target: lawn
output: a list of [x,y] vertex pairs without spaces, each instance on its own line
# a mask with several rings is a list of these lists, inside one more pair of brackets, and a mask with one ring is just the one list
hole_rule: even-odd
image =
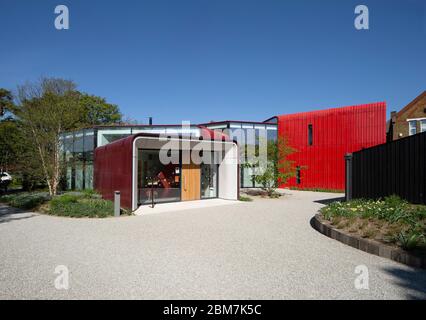
[[336,228],[361,237],[371,239],[400,247],[406,250],[411,250],[420,251],[426,254],[426,206],[410,204],[396,196],[392,196],[379,200],[355,200],[348,202],[335,202],[321,209],[321,214],[322,218],[328,221]]
[[[68,192],[51,198],[47,192],[25,192],[7,195],[0,197],[0,202],[5,203],[13,207],[20,208],[20,209],[37,211],[46,214],[59,216],[78,217],[103,218],[114,215],[113,201],[103,200],[100,195],[93,191],[90,190],[82,192]],[[123,209],[122,214],[128,214]]]

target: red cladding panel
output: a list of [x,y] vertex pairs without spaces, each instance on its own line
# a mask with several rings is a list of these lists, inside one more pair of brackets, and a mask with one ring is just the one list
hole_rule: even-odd
[[[280,137],[286,137],[289,144],[298,151],[289,157],[294,161],[296,166],[301,166],[301,183],[297,185],[296,178],[290,179],[287,184],[280,187],[318,188],[322,189],[345,190],[345,166],[344,155],[386,142],[386,102],[377,103],[339,108],[310,112],[278,116],[278,132]],[[313,142],[311,147],[308,143],[308,125],[312,125],[313,135]]]
[[94,162],[94,185],[96,190],[102,195],[104,199],[113,200],[115,191],[121,191],[121,207],[130,209],[132,206],[132,153],[134,136],[130,136],[128,137],[95,149]]

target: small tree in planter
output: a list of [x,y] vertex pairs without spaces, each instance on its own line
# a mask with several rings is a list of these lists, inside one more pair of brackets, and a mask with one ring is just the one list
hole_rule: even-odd
[[286,183],[290,177],[295,176],[296,171],[294,165],[294,161],[289,160],[288,156],[297,151],[289,145],[286,139],[278,138],[278,142],[272,141],[267,141],[267,161],[258,161],[254,163],[249,162],[244,164],[243,167],[250,168],[252,169],[251,179],[257,184],[261,185],[261,189],[271,198],[276,198],[280,196],[276,189],[282,184]]

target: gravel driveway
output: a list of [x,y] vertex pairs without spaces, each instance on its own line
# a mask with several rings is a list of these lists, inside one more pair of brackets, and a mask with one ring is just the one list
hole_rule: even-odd
[[[324,199],[336,198],[336,194],[290,191],[286,191],[287,195],[281,200],[260,200],[241,204],[148,215],[96,220],[63,218],[15,212],[4,206],[0,206],[0,298],[87,299],[265,299],[396,299],[426,298],[426,272],[408,267],[389,260],[362,252],[321,235],[310,227],[310,220],[321,206]],[[69,290],[55,290],[54,281],[57,276],[54,272],[58,265],[65,265],[69,271]],[[369,289],[360,290],[355,288],[355,268],[359,265],[367,265],[369,274]]]

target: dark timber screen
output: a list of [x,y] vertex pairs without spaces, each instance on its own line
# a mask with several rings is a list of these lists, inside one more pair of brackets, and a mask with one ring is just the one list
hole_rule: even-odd
[[391,195],[397,195],[413,203],[421,203],[426,204],[426,132],[356,152],[346,158],[347,173],[346,174],[347,184],[346,191],[348,199],[355,198],[367,198],[376,199]]

